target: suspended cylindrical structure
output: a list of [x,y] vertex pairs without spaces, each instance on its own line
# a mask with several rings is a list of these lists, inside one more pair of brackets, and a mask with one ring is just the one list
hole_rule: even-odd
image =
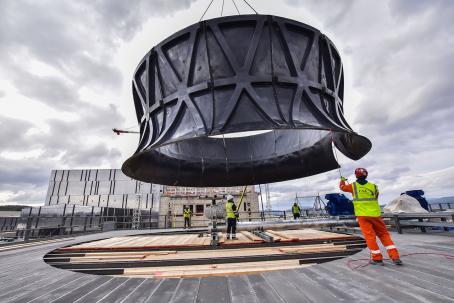
[[140,142],[135,154],[124,163],[122,169],[126,175],[142,181],[170,185],[195,186],[229,186],[275,182],[308,176],[336,169],[338,164],[333,153],[332,142],[344,154],[355,161],[363,156],[371,149],[371,141],[353,131],[343,117],[344,77],[341,59],[333,43],[316,29],[303,23],[279,17],[262,15],[242,15],[225,17],[199,22],[176,33],[151,49],[139,64],[133,78],[133,97],[140,129]]

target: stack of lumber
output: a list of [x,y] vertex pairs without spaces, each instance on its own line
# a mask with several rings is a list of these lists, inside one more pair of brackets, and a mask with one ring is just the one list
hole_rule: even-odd
[[[85,250],[89,251],[106,250],[132,250],[155,249],[168,249],[198,247],[206,247],[210,246],[211,239],[209,235],[201,237],[197,234],[186,234],[182,235],[142,235],[136,236],[118,237],[80,244],[69,247],[62,248],[61,251],[70,251]],[[351,239],[350,235],[339,234],[311,229],[300,229],[298,230],[286,230],[282,231],[266,230],[265,233],[273,238],[275,242],[288,242],[321,241]],[[247,231],[242,231],[237,234],[237,240],[228,240],[225,234],[221,234],[219,237],[220,244],[226,246],[233,245],[254,244],[266,242],[263,239]]]
[[364,241],[358,237],[311,230],[290,230],[280,231],[268,230],[264,233],[274,237],[274,243],[268,243],[258,236],[248,232],[237,233],[238,240],[227,240],[224,234],[220,235],[220,247],[210,247],[210,237],[196,234],[174,235],[148,235],[124,237],[118,237],[61,248],[46,255],[44,260],[49,264],[59,268],[88,273],[130,276],[155,277],[203,277],[207,276],[245,274],[293,268],[335,260],[357,252],[364,246]]

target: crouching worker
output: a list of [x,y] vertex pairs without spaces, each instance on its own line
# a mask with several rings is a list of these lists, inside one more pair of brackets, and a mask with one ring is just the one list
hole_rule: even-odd
[[233,199],[234,199],[232,195],[228,195],[227,198],[226,208],[227,232],[227,239],[236,239],[236,229],[237,217],[236,212],[237,214],[237,208],[235,204]]
[[358,167],[355,171],[356,181],[351,184],[346,184],[346,179],[341,177],[339,186],[342,191],[352,193],[353,198],[354,212],[371,254],[371,264],[376,265],[384,265],[382,255],[376,239],[377,236],[385,247],[390,258],[396,265],[402,265],[398,251],[395,246],[381,216],[381,210],[378,201],[378,197],[379,193],[376,185],[366,180],[368,173],[366,169]]

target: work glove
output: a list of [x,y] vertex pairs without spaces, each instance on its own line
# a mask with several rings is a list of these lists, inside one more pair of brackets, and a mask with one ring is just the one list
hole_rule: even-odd
[[344,177],[342,175],[340,180],[344,182],[348,180]]

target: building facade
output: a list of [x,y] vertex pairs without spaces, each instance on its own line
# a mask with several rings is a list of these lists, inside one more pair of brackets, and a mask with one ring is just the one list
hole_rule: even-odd
[[[124,175],[120,169],[82,169],[80,170],[52,170],[45,202],[45,211],[60,212],[76,209],[87,207],[102,208],[102,216],[107,217],[116,216],[120,214],[127,220],[131,220],[130,210],[139,208],[150,213],[146,218],[150,218],[148,226],[152,226],[151,217],[158,222],[158,226],[162,228],[169,227],[183,227],[183,207],[189,207],[192,211],[192,226],[207,226],[209,221],[204,214],[206,206],[210,205],[215,197],[220,202],[228,194],[233,195],[237,202],[244,187],[210,187],[206,188],[190,187],[165,186],[137,181]],[[248,186],[244,198],[242,205],[239,211],[241,220],[250,220],[259,216],[259,205],[258,194],[253,186]],[[60,207],[65,205],[69,206],[62,210]]]
[[[233,195],[237,204],[244,188],[239,186],[235,187],[207,187],[203,188],[195,187],[186,187],[164,186],[160,201],[159,214],[159,227],[163,228],[168,227],[182,227],[184,222],[183,215],[184,206],[190,208],[192,212],[191,225],[194,227],[201,227],[209,225],[209,221],[205,215],[205,209],[212,204],[213,198],[217,201],[225,201],[225,195]],[[239,210],[240,216],[240,220],[245,221],[260,217],[259,210],[259,203],[258,194],[255,190],[255,186],[248,186],[246,190],[242,205]]]
[[159,198],[162,192],[162,186],[154,184],[146,183],[134,180],[124,175],[120,169],[84,169],[80,170],[52,170],[49,182],[48,191],[46,197],[45,205],[57,205],[66,204],[112,208],[135,209],[139,208],[149,210],[158,211],[159,207]]

